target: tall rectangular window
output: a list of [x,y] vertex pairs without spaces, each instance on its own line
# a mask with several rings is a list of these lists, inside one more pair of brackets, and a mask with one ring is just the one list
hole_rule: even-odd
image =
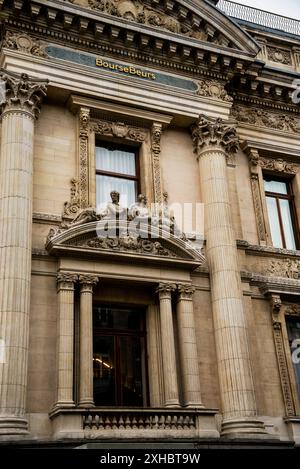
[[147,405],[146,351],[145,315],[143,310],[121,307],[109,307],[95,304],[93,312],[93,329],[94,333],[93,344],[94,393],[94,401],[97,406],[119,406],[142,407]]
[[139,177],[137,153],[136,148],[112,143],[102,142],[96,146],[96,201],[97,209],[101,209],[110,199],[110,191],[115,190],[120,193],[120,204],[124,207],[130,207],[136,200],[139,187]]
[[296,250],[298,246],[298,238],[299,234],[297,228],[297,223],[295,211],[294,200],[290,181],[266,176],[264,178],[264,184],[266,199],[271,235],[274,247]]
[[289,341],[292,359],[293,368],[294,368],[296,382],[299,401],[300,399],[300,318],[288,318],[286,321]]

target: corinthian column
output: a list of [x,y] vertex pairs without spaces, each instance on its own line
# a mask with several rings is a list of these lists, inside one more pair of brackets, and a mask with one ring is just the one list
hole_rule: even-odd
[[0,434],[12,434],[23,433],[27,431],[27,422],[25,416],[28,351],[30,296],[32,229],[32,206],[34,122],[38,115],[42,97],[46,95],[46,81],[31,81],[26,74],[18,75],[8,73],[1,75],[4,95],[2,101],[2,120],[0,166],[0,339],[5,351],[3,360],[0,364]]
[[195,288],[190,285],[184,285],[178,285],[177,312],[178,334],[180,354],[180,358],[182,382],[182,386],[183,402],[186,407],[203,407],[201,400],[200,381],[198,359],[195,328],[193,304],[192,298]]
[[77,280],[78,276],[76,274],[68,273],[59,273],[57,277],[58,305],[57,344],[57,368],[58,372],[57,383],[57,396],[56,407],[74,407],[73,385],[74,367],[74,284]]
[[79,275],[80,289],[80,375],[79,398],[79,406],[84,407],[89,407],[94,406],[93,391],[93,287],[98,281],[98,277],[90,275]]
[[179,407],[179,399],[176,362],[175,349],[174,334],[172,312],[172,300],[171,298],[172,292],[176,290],[176,285],[160,283],[157,289],[159,295],[160,311],[161,336],[162,346],[163,375],[164,377],[165,407]]
[[245,317],[242,298],[242,290],[235,236],[233,225],[228,188],[226,159],[232,151],[236,151],[238,146],[238,138],[232,123],[216,119],[211,119],[201,115],[197,123],[192,129],[192,135],[199,166],[202,197],[205,208],[206,253],[210,271],[211,291],[218,366],[223,416],[222,431],[224,435],[254,434],[256,436],[265,433],[263,424],[256,419],[256,406],[249,351]]

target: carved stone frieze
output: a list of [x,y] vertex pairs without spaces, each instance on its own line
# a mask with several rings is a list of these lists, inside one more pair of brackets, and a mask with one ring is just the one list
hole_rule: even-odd
[[3,47],[19,51],[25,53],[40,57],[47,57],[47,54],[45,52],[43,44],[39,40],[35,39],[24,33],[18,33],[10,31],[7,31],[4,38],[3,43]]
[[266,170],[271,170],[271,171],[284,173],[291,174],[296,174],[299,168],[297,164],[287,162],[284,160],[279,158],[277,159],[264,158],[260,157],[258,162],[261,167]]
[[40,110],[43,97],[46,97],[48,80],[32,80],[28,75],[24,73],[20,75],[11,72],[3,71],[0,75],[0,77],[6,88],[6,92],[2,99],[1,106],[2,112],[9,110],[23,110],[28,112],[36,118],[38,117]]
[[239,122],[261,127],[269,128],[285,132],[294,133],[299,133],[300,129],[300,119],[289,115],[275,112],[258,108],[237,105],[233,107],[231,112],[233,117]]
[[284,259],[282,260],[272,260],[269,267],[266,269],[265,274],[269,276],[280,277],[286,277],[290,279],[300,279],[300,261],[292,259]]
[[291,52],[287,50],[275,47],[270,46],[266,46],[267,55],[269,60],[286,65],[292,65],[292,61]]
[[112,238],[108,237],[107,238],[95,237],[91,239],[85,240],[71,241],[70,245],[78,247],[85,247],[99,250],[106,250],[122,252],[142,253],[142,254],[159,256],[170,257],[177,257],[174,253],[162,246],[162,244],[158,241],[153,241],[149,239],[144,239],[140,237],[127,236],[121,237],[117,236]]
[[123,122],[110,122],[102,120],[98,120],[96,121],[92,121],[89,129],[99,135],[102,135],[115,137],[122,138],[138,142],[142,142],[146,139],[147,133],[145,129],[132,126],[128,125]]
[[197,93],[200,96],[209,97],[223,101],[228,102],[233,102],[233,97],[229,96],[223,85],[216,80],[201,80],[196,82],[197,86],[198,86]]
[[196,124],[191,127],[192,139],[194,146],[194,151],[199,158],[204,148],[211,146],[218,146],[224,149],[228,153],[237,151],[239,143],[237,133],[233,123],[229,121],[225,121],[219,118],[215,119],[201,115]]

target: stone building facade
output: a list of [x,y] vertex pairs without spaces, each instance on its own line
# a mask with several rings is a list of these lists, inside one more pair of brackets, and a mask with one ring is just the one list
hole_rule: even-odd
[[[204,442],[241,441],[245,444],[300,444],[300,373],[299,369],[300,317],[300,109],[297,103],[300,67],[300,23],[278,27],[273,14],[274,26],[233,18],[223,12],[232,2],[201,0],[27,0],[4,0],[0,2],[1,42],[0,265],[0,442],[69,442],[76,446],[86,443],[143,442],[200,444]],[[175,207],[190,207],[191,231],[181,229]],[[204,223],[195,230],[197,204],[204,204]],[[138,237],[127,230],[134,220],[138,226]]]

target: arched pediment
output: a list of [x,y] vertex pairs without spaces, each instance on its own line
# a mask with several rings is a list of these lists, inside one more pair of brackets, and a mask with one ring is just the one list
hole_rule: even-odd
[[106,221],[91,222],[57,231],[51,230],[47,239],[46,248],[50,254],[61,257],[66,256],[95,257],[94,258],[105,257],[122,259],[129,262],[137,261],[172,264],[179,265],[193,269],[204,263],[205,259],[200,249],[197,249],[193,242],[181,239],[171,234],[168,230],[161,227],[151,227],[151,234],[147,225],[140,225],[134,234],[128,222]]
[[255,56],[259,50],[258,44],[230,18],[216,7],[210,3],[204,0],[86,0],[64,0],[65,2],[80,6],[104,17],[113,17],[127,23],[137,24],[142,28],[146,28],[157,29],[182,36],[188,41],[200,41],[226,48],[234,49]]

